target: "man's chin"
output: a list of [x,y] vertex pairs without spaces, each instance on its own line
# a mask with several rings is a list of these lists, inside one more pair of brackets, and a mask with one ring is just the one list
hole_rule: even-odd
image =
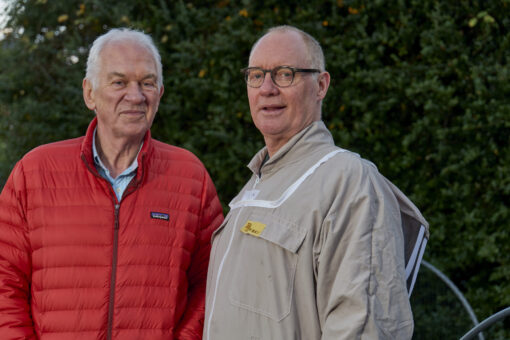
[[149,127],[145,124],[141,125],[141,124],[134,125],[136,124],[125,124],[125,125],[115,131],[114,134],[116,136],[123,139],[139,139],[141,140],[149,129]]

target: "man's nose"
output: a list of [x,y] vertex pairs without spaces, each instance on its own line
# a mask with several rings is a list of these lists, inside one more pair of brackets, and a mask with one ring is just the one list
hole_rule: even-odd
[[264,80],[260,88],[261,94],[266,95],[275,95],[279,93],[279,89],[273,81],[271,77],[270,71],[265,74]]
[[140,85],[136,83],[132,83],[128,85],[126,94],[125,99],[131,102],[138,103],[145,101],[145,96]]

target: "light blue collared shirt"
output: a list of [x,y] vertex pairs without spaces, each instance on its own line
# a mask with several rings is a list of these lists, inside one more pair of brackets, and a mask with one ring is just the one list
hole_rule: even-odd
[[136,171],[138,167],[138,161],[137,163],[138,154],[130,166],[121,173],[115,179],[111,177],[109,170],[105,167],[101,160],[97,151],[95,143],[96,129],[93,135],[93,141],[92,145],[93,157],[96,169],[100,175],[104,178],[111,184],[119,202],[120,202],[123,194],[128,185],[134,177],[136,175]]

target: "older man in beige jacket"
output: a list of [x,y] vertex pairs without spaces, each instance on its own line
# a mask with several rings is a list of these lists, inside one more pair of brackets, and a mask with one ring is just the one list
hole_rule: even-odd
[[288,25],[270,29],[252,48],[248,67],[244,70],[251,113],[255,125],[263,135],[266,146],[255,155],[249,165],[254,175],[230,204],[231,209],[222,226],[215,232],[209,267],[204,334],[206,340],[410,339],[413,332],[413,320],[409,297],[428,236],[428,225],[418,210],[400,191],[381,175],[373,164],[348,151],[336,147],[330,133],[321,120],[321,103],[329,88],[330,76],[325,70],[323,53],[316,40],[304,32]]

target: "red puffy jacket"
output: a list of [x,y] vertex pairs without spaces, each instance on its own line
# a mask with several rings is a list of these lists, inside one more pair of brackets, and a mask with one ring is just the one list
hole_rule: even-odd
[[92,158],[92,135],[97,122],[94,118],[85,137],[45,145],[34,149],[16,164],[0,196],[0,339],[201,339],[203,326],[205,286],[210,247],[210,236],[223,219],[221,207],[213,183],[201,162],[188,151],[153,140],[147,132],[138,159],[139,168],[119,204],[110,184],[97,173]]

